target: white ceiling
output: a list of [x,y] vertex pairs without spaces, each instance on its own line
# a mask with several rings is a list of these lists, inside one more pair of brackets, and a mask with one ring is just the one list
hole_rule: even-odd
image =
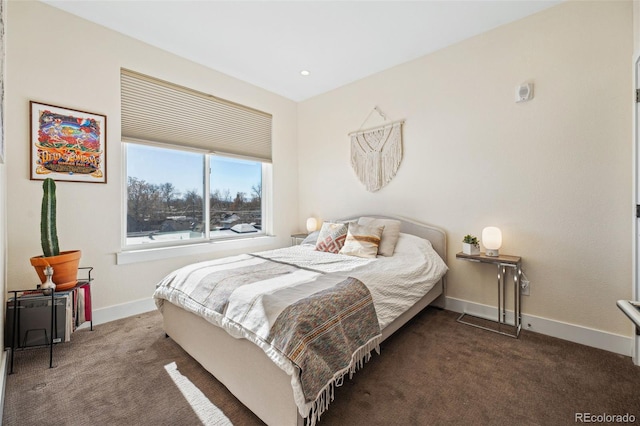
[[[467,38],[558,4],[562,0],[440,1],[196,1],[179,0],[167,1],[41,0],[48,4],[198,63],[294,100],[301,101],[402,63],[409,61]],[[301,69],[312,73],[305,77],[300,74]]]

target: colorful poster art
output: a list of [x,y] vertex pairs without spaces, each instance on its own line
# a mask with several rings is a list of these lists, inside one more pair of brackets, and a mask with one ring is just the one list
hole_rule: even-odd
[[31,101],[31,135],[30,139],[31,147],[31,180],[43,180],[48,177],[61,181],[66,181],[106,183],[106,116],[97,114],[43,104]]

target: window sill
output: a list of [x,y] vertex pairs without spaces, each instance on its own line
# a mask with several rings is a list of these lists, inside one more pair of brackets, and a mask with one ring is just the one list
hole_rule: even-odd
[[242,238],[230,240],[216,240],[195,244],[167,247],[163,247],[139,249],[127,251],[123,251],[116,253],[116,265],[122,265],[150,261],[160,260],[184,256],[188,256],[232,250],[260,248],[267,246],[276,242],[275,236],[264,236],[249,238]]

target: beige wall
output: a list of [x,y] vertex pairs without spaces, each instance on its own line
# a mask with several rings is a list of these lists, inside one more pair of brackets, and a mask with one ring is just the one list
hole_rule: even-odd
[[640,0],[633,0],[633,17],[634,35],[633,39],[634,41],[634,48],[635,56],[638,56],[640,53]]
[[[8,178],[8,288],[23,288],[33,286],[37,278],[29,262],[29,257],[41,254],[39,239],[39,215],[41,195],[41,181],[29,181],[29,99],[107,115],[108,130],[107,135],[108,181],[107,185],[63,182],[58,183],[58,227],[61,249],[83,249],[82,264],[95,266],[94,304],[97,309],[151,297],[156,282],[173,269],[186,263],[211,257],[204,255],[128,265],[115,265],[115,255],[120,249],[122,226],[121,220],[123,185],[120,133],[120,68],[124,67],[211,94],[273,114],[273,164],[275,231],[277,236],[267,248],[286,245],[290,240],[289,235],[296,230],[297,206],[297,105],[291,101],[134,40],[38,2],[9,2],[7,49],[7,158],[6,170]],[[214,256],[232,255],[235,251],[219,251]]]
[[[100,27],[37,2],[9,2],[7,42],[7,164],[0,168],[7,178],[7,280],[9,289],[33,285],[35,277],[27,259],[40,252],[38,227],[41,183],[29,180],[28,101],[34,100],[108,115],[108,185],[65,183],[59,184],[59,231],[62,247],[83,249],[83,264],[95,266],[94,306],[102,308],[150,297],[156,281],[173,268],[205,256],[115,266],[115,253],[120,250],[122,179],[120,132],[119,68],[126,67],[272,113],[274,117],[275,246],[287,245],[290,233],[302,228],[308,215],[330,218],[365,212],[398,214],[444,227],[450,238],[448,296],[495,306],[494,269],[454,260],[464,233],[479,234],[484,226],[494,224],[504,229],[503,252],[522,255],[532,294],[523,301],[525,313],[625,335],[630,333],[629,323],[617,310],[614,300],[631,297],[631,106],[628,93],[631,76],[630,58],[639,34],[633,31],[632,2],[570,2],[297,105],[283,98]],[[405,118],[405,157],[396,178],[378,193],[368,194],[350,169],[347,133],[357,129],[375,104],[393,119]],[[535,83],[535,99],[529,103],[514,104],[514,87],[526,81]]]
[[[504,244],[500,252],[523,256],[525,273],[531,282],[531,296],[523,298],[524,313],[628,336],[631,331],[628,320],[616,309],[615,300],[631,297],[632,195],[631,103],[632,3],[628,2],[569,2],[304,102],[299,105],[299,152],[300,226],[309,214],[329,219],[363,212],[400,215],[443,227],[448,233],[448,297],[496,306],[495,268],[454,260],[464,234],[480,235],[484,226],[495,225],[503,230]],[[376,104],[392,119],[407,119],[404,131],[404,159],[395,179],[377,193],[367,193],[350,168],[348,132],[356,130]],[[526,103],[514,103],[515,87],[524,82],[535,83],[535,99]],[[372,119],[364,127],[380,122]]]
[[[7,185],[6,168],[4,163],[0,163],[0,293],[0,342],[4,342],[4,333],[6,312],[7,288],[6,282],[7,276],[7,238],[6,234],[7,226],[7,216],[6,195]],[[6,31],[6,6],[2,5],[1,9],[4,28],[2,32]],[[3,358],[8,353],[4,350],[0,356],[0,366],[6,365]],[[6,128],[6,118],[0,127]],[[3,152],[4,157],[2,161],[6,162],[6,152]],[[0,374],[5,375],[6,373],[2,371],[2,367],[0,367]],[[2,143],[6,145],[6,136]],[[0,107],[4,109],[4,102]],[[2,74],[4,79],[4,68]],[[5,134],[0,134],[1,138]],[[1,409],[3,404],[0,404]]]

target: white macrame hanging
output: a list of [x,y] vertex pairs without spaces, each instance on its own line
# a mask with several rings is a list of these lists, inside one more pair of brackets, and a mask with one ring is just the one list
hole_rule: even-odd
[[[350,133],[351,143],[351,164],[356,174],[367,190],[371,192],[377,191],[390,182],[396,174],[402,160],[402,126],[405,121],[397,121],[373,128]],[[377,107],[373,108],[386,120],[386,116]]]

